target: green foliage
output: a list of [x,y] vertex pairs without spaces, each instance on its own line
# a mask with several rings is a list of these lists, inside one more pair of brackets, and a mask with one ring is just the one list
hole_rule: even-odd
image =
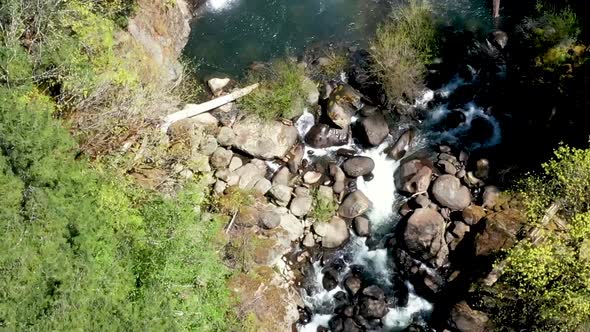
[[322,72],[329,77],[339,77],[340,73],[346,70],[349,61],[346,55],[342,53],[338,53],[332,49],[331,51],[327,52],[325,56],[329,62],[325,65],[321,67]]
[[312,208],[307,217],[315,222],[328,222],[334,215],[335,217],[338,207],[338,206],[331,197],[329,198],[319,194],[319,190],[314,190],[312,193],[313,199],[313,203]]
[[432,59],[436,52],[436,30],[435,23],[431,9],[425,1],[417,0],[412,0],[407,6],[403,6],[396,10],[388,21],[379,26],[376,36],[371,45],[372,53],[375,63],[373,68],[383,86],[390,103],[395,104],[404,100],[413,100],[424,87],[424,77],[426,73],[426,66]]
[[[555,151],[555,158],[544,164],[542,175],[531,175],[521,183],[520,195],[526,207],[528,219],[532,224],[542,227],[542,239],[533,244],[528,240],[523,240],[507,253],[505,269],[501,284],[505,285],[508,294],[512,293],[514,297],[508,296],[497,319],[500,325],[516,330],[524,328],[536,331],[573,331],[581,325],[590,322],[590,149],[578,149],[562,146]],[[557,215],[552,218],[566,224],[566,230],[553,230],[550,224],[541,224],[541,220],[546,218],[548,208],[553,204],[557,204],[561,207]],[[523,308],[519,319],[515,319],[510,313],[516,305]]]
[[286,60],[274,62],[266,68],[250,74],[249,81],[262,83],[260,87],[240,101],[241,106],[248,112],[255,114],[265,120],[270,120],[280,118],[290,119],[302,111],[304,97],[302,85],[304,77],[304,69],[293,62]]
[[52,116],[55,110],[54,102],[31,86],[0,87],[0,187],[4,195],[0,202],[1,234],[0,250],[0,328],[11,330],[68,330],[153,331],[172,330],[225,331],[232,329],[232,303],[226,283],[229,275],[218,254],[223,244],[216,240],[222,225],[219,220],[202,220],[198,207],[204,200],[203,187],[187,188],[175,198],[163,198],[160,194],[141,190],[121,179],[90,169],[85,161],[75,161],[76,152],[75,145],[68,133]]

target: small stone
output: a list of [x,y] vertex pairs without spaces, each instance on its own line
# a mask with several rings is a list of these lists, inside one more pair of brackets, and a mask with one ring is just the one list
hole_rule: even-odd
[[233,155],[233,153],[229,150],[227,150],[221,147],[218,147],[212,155],[211,154],[210,161],[211,165],[215,168],[226,168],[229,164]]
[[228,78],[212,78],[207,82],[210,89],[214,96],[219,97],[222,93],[224,88],[230,83],[230,79]]
[[284,207],[288,205],[291,199],[291,195],[293,190],[293,188],[283,185],[273,185],[271,189],[270,190],[270,195],[275,199],[277,204]]
[[279,226],[281,222],[281,216],[277,213],[273,211],[266,211],[262,213],[261,212],[260,219],[261,223],[264,228],[269,229],[273,229]]
[[220,180],[217,180],[214,186],[214,191],[215,193],[220,195],[224,193],[224,192],[227,187],[227,183],[224,182]]
[[297,217],[302,217],[306,215],[310,211],[312,206],[313,200],[310,196],[302,196],[298,197],[295,197],[291,202],[290,207],[291,213]]
[[243,166],[243,162],[242,162],[241,158],[237,157],[238,156],[233,156],[228,167],[228,168],[230,171],[234,171]]
[[288,232],[290,241],[296,241],[303,236],[304,232],[304,227],[300,220],[299,220],[294,216],[290,214],[283,214],[281,218],[280,226]]
[[313,171],[308,171],[310,172],[305,173],[303,177],[305,183],[308,184],[314,184],[320,181],[321,177],[322,177],[322,173],[317,172]]
[[208,126],[217,127],[219,121],[214,116],[207,112],[195,116],[191,118],[195,124],[197,124],[203,126]]
[[450,162],[446,160],[442,160],[438,162],[438,165],[441,167],[444,172],[448,174],[453,175],[457,174],[457,168]]
[[224,127],[221,127],[217,136],[217,140],[220,146],[228,147],[231,146],[234,142],[236,136],[234,132],[230,127]]
[[358,236],[363,237],[368,237],[370,234],[370,223],[368,219],[364,217],[360,216],[355,218],[354,217],[353,226],[355,231]]
[[185,169],[179,173],[180,177],[187,180],[192,178],[194,174],[190,169]]
[[485,208],[491,208],[497,204],[498,199],[500,195],[500,191],[497,187],[493,186],[487,186],[484,188],[483,199],[483,205],[481,205]]
[[310,232],[305,236],[303,241],[302,243],[305,247],[310,248],[314,247],[315,245],[315,240],[313,235],[314,234]]
[[296,197],[306,197],[310,196],[310,191],[308,188],[304,187],[296,187],[294,191]]
[[477,224],[480,220],[484,218],[486,214],[485,210],[481,207],[476,205],[470,205],[462,211],[462,214],[464,222],[468,225],[473,225]]
[[287,185],[289,184],[289,180],[290,174],[289,169],[286,167],[281,167],[274,175],[272,179],[272,184],[275,185]]
[[218,147],[218,143],[215,137],[209,135],[200,143],[199,148],[199,152],[203,154],[204,155],[209,156],[213,154]]
[[264,178],[260,178],[256,183],[253,188],[254,190],[262,195],[264,195],[271,189],[272,185],[270,181],[268,179]]
[[356,178],[370,173],[374,170],[375,166],[374,161],[368,157],[360,157],[354,157],[347,160],[342,164],[342,168],[346,175],[350,177]]

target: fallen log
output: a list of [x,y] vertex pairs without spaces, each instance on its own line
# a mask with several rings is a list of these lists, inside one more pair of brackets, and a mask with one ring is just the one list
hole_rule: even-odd
[[207,112],[234,101],[247,95],[259,87],[259,83],[256,83],[228,94],[200,104],[186,104],[183,110],[165,116],[162,121],[161,130],[165,133],[171,125],[178,121],[196,116],[196,115]]

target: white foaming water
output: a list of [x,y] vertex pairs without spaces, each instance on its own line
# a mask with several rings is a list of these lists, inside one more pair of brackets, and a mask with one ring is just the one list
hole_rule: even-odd
[[386,141],[379,146],[373,149],[364,151],[360,155],[370,157],[375,163],[375,167],[373,171],[374,178],[370,181],[365,181],[361,176],[357,180],[357,188],[365,194],[372,203],[372,208],[368,211],[368,216],[371,221],[373,227],[377,227],[381,224],[389,219],[393,213],[393,205],[396,199],[396,190],[394,180],[395,169],[399,166],[399,162],[387,157],[387,154],[383,151],[392,144],[391,136]]
[[207,8],[212,11],[216,11],[216,12],[228,9],[238,1],[236,0],[208,0],[206,4]]
[[417,315],[431,312],[433,308],[432,304],[424,299],[417,296],[414,291],[413,286],[408,282],[406,282],[409,292],[409,294],[407,306],[403,307],[390,308],[387,314],[383,319],[384,327],[386,331],[403,329],[411,324],[415,316]]
[[[498,120],[484,112],[483,108],[477,107],[474,103],[470,103],[467,105],[467,110],[462,110],[465,116],[465,121],[458,126],[458,127],[447,130],[439,134],[439,140],[443,140],[452,143],[459,141],[462,139],[461,137],[467,134],[471,128],[472,121],[477,118],[482,118],[489,122],[493,131],[491,136],[484,142],[479,142],[471,143],[470,149],[495,146],[501,142],[501,128]],[[447,114],[451,111],[444,105],[434,110],[431,114],[431,121],[435,123],[443,118]]]

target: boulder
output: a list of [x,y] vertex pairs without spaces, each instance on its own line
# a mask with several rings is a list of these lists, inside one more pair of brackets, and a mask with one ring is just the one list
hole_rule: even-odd
[[206,113],[202,113],[195,116],[191,118],[196,125],[208,127],[217,127],[219,122],[219,120],[211,114],[207,112]]
[[272,184],[271,183],[268,179],[264,178],[260,178],[254,185],[253,188],[255,192],[262,194],[260,195],[264,195],[272,188]]
[[313,233],[309,232],[311,233],[307,233],[302,242],[303,246],[304,246],[307,248],[313,248],[315,245],[315,240],[313,234]]
[[505,31],[497,30],[493,32],[492,32],[489,39],[491,43],[495,46],[500,49],[504,49],[507,46],[508,42],[508,36]]
[[460,332],[484,332],[488,330],[489,318],[485,313],[471,309],[469,305],[464,301],[456,304],[451,310],[449,322],[449,326],[455,329]]
[[372,205],[371,201],[360,191],[356,191],[351,193],[345,198],[340,207],[338,211],[339,215],[344,218],[349,218],[351,219],[359,216],[366,212]]
[[289,187],[289,186],[277,184],[278,185],[273,185],[269,192],[272,198],[273,197],[278,206],[287,206],[290,202],[293,189],[293,188]]
[[306,77],[304,77],[301,83],[302,92],[305,97],[306,102],[311,105],[315,105],[317,104],[319,100],[320,94],[319,90],[317,86],[310,78]]
[[483,198],[483,202],[482,206],[485,208],[493,208],[497,203],[498,199],[500,195],[500,191],[497,187],[493,186],[486,186],[484,189]]
[[427,208],[421,208],[414,211],[407,221],[403,235],[405,245],[409,253],[414,257],[422,261],[428,261],[432,259],[436,260],[435,265],[440,266],[448,254],[448,249],[444,240],[445,224],[444,220],[440,214],[434,210]]
[[262,121],[256,117],[250,116],[236,122],[233,127],[234,132],[236,135],[233,145],[236,148],[254,157],[269,160],[277,158],[283,158],[296,142],[298,137],[298,133],[295,127],[287,125],[277,121]]
[[281,167],[274,175],[272,179],[272,184],[275,185],[283,185],[287,186],[289,184],[290,174],[289,169],[286,167]]
[[199,147],[199,152],[204,155],[209,156],[211,156],[215,151],[218,147],[218,143],[215,137],[208,135],[200,142]]
[[310,192],[309,188],[303,187],[304,186],[299,186],[294,189],[294,195],[297,197],[306,197],[310,196]]
[[[248,190],[253,188],[260,179],[264,177],[265,172],[255,165],[251,163],[249,163],[235,170],[233,174],[239,177],[238,186],[242,189]],[[228,181],[229,184],[229,178]]]
[[217,180],[214,186],[214,192],[219,195],[222,195],[226,189],[228,185],[224,182],[225,181]]
[[367,175],[373,171],[375,167],[375,163],[372,159],[368,157],[361,156],[359,157],[354,157],[347,160],[342,164],[342,168],[347,176],[355,178],[361,176]]
[[360,122],[360,127],[361,125],[363,135],[366,139],[366,143],[371,146],[378,146],[386,139],[389,134],[389,128],[385,118],[382,114],[377,113],[371,116],[363,118]]
[[327,248],[336,248],[342,245],[349,237],[349,233],[348,228],[346,222],[342,219],[336,216],[334,216],[329,222],[325,223],[315,223],[313,226],[314,232],[321,237],[322,247]]
[[449,161],[445,160],[440,160],[437,164],[444,172],[444,173],[452,175],[456,175],[458,171],[454,164],[453,163]]
[[230,79],[228,78],[212,78],[207,82],[210,89],[214,96],[219,97],[222,93],[224,88],[230,83]]
[[240,226],[248,227],[252,227],[258,224],[260,217],[260,211],[256,208],[252,206],[246,206],[241,208],[240,208],[237,214],[235,219],[235,223]]
[[309,184],[314,184],[318,182],[319,182],[322,177],[322,173],[317,172],[313,171],[309,171],[305,173],[303,177],[304,183]]
[[338,285],[338,273],[330,269],[327,270],[327,272],[326,270],[322,279],[322,285],[325,290],[330,291],[337,287]]
[[294,216],[288,213],[284,213],[286,214],[281,215],[280,224],[281,228],[287,231],[290,241],[296,241],[303,236],[304,232],[304,227],[303,223]]
[[516,243],[518,234],[522,226],[524,219],[518,210],[513,209],[503,210],[503,211],[491,214],[482,219],[483,227],[479,233],[475,236],[474,245],[474,251],[476,256],[487,256],[495,254],[504,249],[508,249]]
[[281,215],[273,211],[265,211],[260,214],[260,222],[263,227],[267,229],[273,229],[279,226],[281,222]]
[[305,137],[305,142],[310,146],[314,148],[326,148],[328,147],[345,145],[349,142],[350,131],[348,127],[341,129],[333,128],[325,124],[314,124],[308,132]]
[[434,197],[438,203],[453,210],[461,210],[467,207],[471,204],[471,194],[468,188],[462,185],[459,179],[452,175],[446,174],[437,178],[432,187],[432,192]]
[[432,169],[429,165],[428,161],[424,161],[419,159],[412,159],[414,160],[404,161],[396,171],[395,176],[395,183],[398,190],[408,194],[413,194],[427,191],[430,185],[432,174]]
[[226,149],[221,147],[218,147],[213,153],[210,158],[210,162],[213,167],[216,168],[225,168],[229,165],[233,155],[232,151]]
[[288,159],[289,159],[287,165],[289,169],[292,173],[296,174],[300,167],[304,156],[304,148],[305,148],[303,144],[297,144],[293,150],[289,152]]
[[470,205],[462,211],[462,215],[463,219],[464,222],[469,225],[473,225],[477,224],[480,220],[484,218],[486,214],[485,210],[481,207],[476,205]]
[[313,201],[312,197],[308,196],[299,196],[301,197],[297,197],[293,198],[290,204],[290,209],[291,213],[297,217],[303,217],[308,214],[311,209]]
[[329,118],[331,119],[333,123],[341,129],[350,127],[352,116],[355,112],[349,107],[331,99],[328,103],[327,113]]
[[359,297],[359,314],[364,317],[370,319],[375,318],[379,319],[384,317],[388,313],[388,308],[386,298],[384,293],[382,289],[375,285],[372,285],[363,289]]
[[389,153],[389,157],[395,160],[399,160],[403,158],[408,150],[413,141],[415,135],[415,131],[413,129],[409,129],[404,132],[398,139],[394,145]]
[[490,167],[488,159],[483,158],[476,161],[476,170],[473,174],[478,178],[483,179],[487,179],[489,176],[490,171]]
[[333,189],[334,193],[339,194],[344,191],[345,187],[346,174],[345,176],[345,174],[340,167],[335,164],[330,164],[329,167],[330,176],[333,178],[334,182],[332,189]]
[[236,136],[232,128],[224,126],[220,128],[219,132],[217,135],[217,140],[219,144],[220,145],[226,147],[233,145]]
[[352,275],[348,277],[347,277],[344,282],[344,287],[349,293],[352,296],[356,295],[356,293],[360,290],[362,286],[362,282],[360,278],[356,276]]
[[364,237],[368,237],[370,234],[370,222],[367,218],[360,216],[355,218],[354,217],[353,226],[355,233],[359,236]]
[[228,167],[229,171],[233,172],[243,166],[243,162],[240,157],[234,156],[231,159]]
[[451,251],[455,250],[459,244],[463,239],[465,237],[466,233],[470,231],[470,226],[460,221],[454,221],[450,231],[447,235],[446,240]]

